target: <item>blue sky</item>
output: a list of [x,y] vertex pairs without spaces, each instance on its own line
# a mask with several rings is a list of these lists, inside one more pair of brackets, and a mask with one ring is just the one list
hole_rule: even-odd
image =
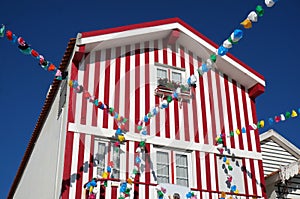
[[[60,1],[56,0],[44,1],[29,0],[20,2],[6,1],[1,3],[0,22],[4,24],[18,36],[22,36],[28,43],[48,60],[58,67],[70,38],[75,37],[77,33],[126,25],[174,17],[178,17],[216,43],[221,44],[230,34],[236,28],[240,27],[239,23],[246,18],[249,12],[255,9],[256,5],[260,4],[264,6],[264,0],[243,1],[233,0],[222,1],[218,0],[182,1],[160,1],[156,0],[148,1],[94,1],[90,0],[84,1]],[[300,65],[298,64],[300,37],[298,37],[300,16],[299,14],[300,0],[279,1],[271,8],[266,8],[264,16],[259,18],[252,28],[244,31],[244,38],[230,50],[232,54],[263,75],[266,81],[266,92],[256,99],[258,118],[266,120],[282,113],[300,108],[300,98],[299,85]],[[32,57],[21,54],[16,45],[14,45],[5,38],[0,38],[0,95],[1,113],[0,117],[1,131],[0,145],[1,149],[0,179],[0,198],[6,197],[23,156],[44,102],[49,87],[53,79],[52,74],[43,70]],[[299,134],[300,130],[300,117],[295,117],[271,126],[266,121],[266,127],[259,131],[263,132],[273,128],[287,139],[300,148]]]

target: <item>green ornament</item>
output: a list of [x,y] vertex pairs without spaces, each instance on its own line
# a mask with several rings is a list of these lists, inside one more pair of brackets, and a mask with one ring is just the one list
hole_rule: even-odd
[[122,123],[126,123],[128,119],[127,118],[123,118],[123,119]]
[[164,195],[162,191],[158,191],[158,195],[159,197],[163,197]]
[[221,137],[218,139],[218,143],[221,144],[223,141]]
[[259,17],[262,17],[264,13],[264,10],[262,6],[258,5],[256,7],[256,12]]
[[122,196],[121,196],[117,199],[126,199]]
[[230,137],[233,137],[234,136],[234,132],[232,131],[230,131]]
[[172,102],[172,97],[170,96],[167,97],[167,101],[168,103]]
[[119,152],[119,148],[117,147],[115,147],[115,152],[118,153]]
[[5,29],[5,25],[2,25],[1,29],[0,30],[0,37],[4,37]]
[[151,118],[152,116],[151,112],[150,111],[147,115],[148,118]]
[[138,126],[137,128],[139,132],[140,131],[142,130],[142,126]]
[[233,44],[237,44],[238,42],[239,41],[234,42],[230,36],[228,39],[229,42]]
[[107,187],[107,181],[104,181],[104,186]]
[[137,169],[133,169],[133,174],[137,174],[138,172],[138,170]]
[[260,121],[259,123],[258,121],[257,126],[258,129],[261,128]]
[[109,113],[113,113],[114,112],[114,108],[109,108]]
[[197,70],[199,77],[201,77],[204,73],[199,67]]
[[228,168],[231,172],[233,169],[234,168],[230,165],[229,164]]
[[130,189],[128,187],[125,191],[125,194],[129,194],[130,193]]
[[145,141],[141,141],[139,144],[140,147],[144,147],[145,145]]
[[211,53],[210,58],[212,62],[216,62],[217,58],[216,54],[212,54]]
[[286,112],[285,116],[287,119],[291,117],[291,113],[290,112]]

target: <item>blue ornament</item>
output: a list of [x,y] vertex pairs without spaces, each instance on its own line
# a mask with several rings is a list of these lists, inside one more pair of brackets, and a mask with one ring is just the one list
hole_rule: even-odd
[[107,172],[110,173],[111,173],[111,167],[109,165],[107,168]]
[[153,111],[153,115],[156,115],[157,113],[157,109],[155,108],[157,107],[153,108],[152,113]]
[[190,192],[189,191],[186,195],[187,198],[191,198],[192,197],[192,193]]
[[79,85],[77,80],[73,80],[72,88],[73,86],[73,88],[77,88]]
[[142,130],[141,133],[143,135],[147,135],[147,131],[146,130]]
[[97,106],[98,106],[98,102],[99,104],[98,99],[97,99],[95,100],[94,100],[93,104]]
[[242,133],[246,133],[246,128],[244,126],[242,129]]
[[136,163],[139,164],[141,163],[141,160],[139,156],[137,156],[136,159]]
[[15,43],[16,43],[16,42],[18,38],[14,33],[12,36],[12,42]]
[[299,107],[298,112],[300,115],[300,109]]
[[234,186],[231,186],[231,191],[234,191],[232,192],[236,191],[236,187],[237,189],[236,185],[232,185]]
[[206,64],[204,62],[202,65],[202,71],[204,72],[208,72],[209,69],[208,69]]
[[223,47],[225,46],[220,46],[218,49],[218,55],[223,56],[228,52],[228,48]]
[[178,99],[178,93],[176,92],[173,93],[174,98]]
[[118,135],[122,135],[122,130],[119,128],[117,129],[115,134]]
[[223,158],[223,162],[226,162],[227,159],[225,155]]
[[145,123],[149,121],[149,118],[146,116],[144,116],[144,121]]
[[268,120],[270,125],[272,125],[274,122],[273,118],[269,118]]
[[237,30],[234,30],[233,34],[234,36],[234,40],[240,40],[243,36],[243,31],[239,29],[235,29]]

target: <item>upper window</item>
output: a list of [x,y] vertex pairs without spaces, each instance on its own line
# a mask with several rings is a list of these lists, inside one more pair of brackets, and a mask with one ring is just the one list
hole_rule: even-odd
[[182,185],[187,187],[189,186],[188,179],[188,160],[187,155],[181,154],[175,154],[176,160],[176,181],[178,185]]
[[165,152],[157,151],[156,155],[157,165],[157,179],[158,183],[169,183],[169,164],[170,166],[169,157],[169,153]]
[[183,78],[185,73],[185,69],[179,68],[172,66],[156,63],[156,76],[158,85],[164,85],[162,86],[170,85],[170,83],[174,83],[179,85],[182,84]]

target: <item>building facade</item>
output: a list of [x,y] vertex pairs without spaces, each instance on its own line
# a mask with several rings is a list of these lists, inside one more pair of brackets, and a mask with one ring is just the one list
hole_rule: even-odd
[[[103,30],[79,33],[76,39],[71,39],[60,66],[61,69],[68,71],[70,80],[76,81],[82,86],[80,91],[68,86],[68,81],[54,80],[38,122],[9,194],[9,198],[46,198],[79,199],[88,197],[84,185],[96,176],[99,180],[97,198],[115,199],[120,197],[120,182],[132,178],[133,184],[128,198],[141,199],[158,198],[157,185],[163,183],[180,185],[187,188],[194,193],[196,198],[219,198],[226,193],[226,198],[237,196],[241,198],[266,197],[262,160],[258,131],[248,128],[249,124],[257,123],[255,103],[255,98],[264,91],[265,82],[261,75],[230,54],[218,58],[212,70],[198,76],[197,69],[219,47],[210,40],[178,18],[175,18]],[[196,87],[191,87],[185,91],[180,91],[178,99],[168,103],[167,107],[161,108],[165,98],[172,95],[172,89],[161,87],[161,79],[182,85],[194,73],[197,77]],[[115,134],[121,124],[123,129],[125,139],[119,146]],[[221,149],[215,139],[219,136],[223,138]],[[102,174],[107,172],[108,166],[112,169],[107,177]],[[128,120],[121,123],[119,115]],[[144,132],[141,134],[139,127],[142,123]],[[100,107],[100,100],[104,107]],[[141,151],[141,142],[144,144]],[[242,134],[239,130],[244,129]]]

